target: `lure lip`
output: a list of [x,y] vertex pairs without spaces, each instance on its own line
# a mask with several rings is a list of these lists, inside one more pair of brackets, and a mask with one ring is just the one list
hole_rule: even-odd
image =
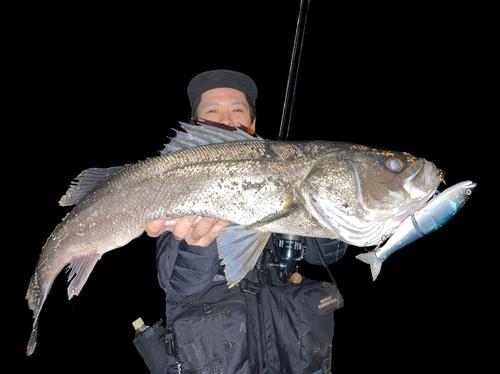
[[471,181],[465,181],[456,184],[435,196],[423,207],[413,215],[414,225],[426,235],[438,229],[447,223],[452,218],[453,218],[468,200],[477,184]]
[[432,206],[436,207],[438,206],[442,206],[443,201],[449,200],[458,205],[456,212],[462,207],[471,195],[474,189],[478,184],[469,180],[467,180],[456,184],[433,196],[425,205],[414,214],[416,217],[421,211],[425,211],[426,207]]

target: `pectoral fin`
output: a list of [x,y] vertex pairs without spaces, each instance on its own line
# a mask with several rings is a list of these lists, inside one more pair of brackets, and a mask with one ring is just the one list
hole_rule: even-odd
[[253,229],[259,228],[266,225],[288,216],[294,211],[298,209],[301,206],[297,204],[290,198],[290,203],[286,206],[284,208],[281,212],[274,213],[252,224],[247,226],[243,226],[243,229],[246,231]]
[[236,225],[229,226],[219,231],[219,235],[217,239],[217,243],[219,252],[219,257],[225,267],[225,273],[229,288],[238,284],[255,265],[271,234],[272,233],[257,228],[249,229],[245,226]]

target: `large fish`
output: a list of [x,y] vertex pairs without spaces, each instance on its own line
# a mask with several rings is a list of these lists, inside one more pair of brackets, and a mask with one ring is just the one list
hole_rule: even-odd
[[356,246],[376,245],[433,196],[444,175],[433,163],[409,154],[371,148],[354,144],[321,141],[305,142],[277,142],[253,138],[239,130],[234,132],[204,125],[200,126],[180,124],[187,133],[179,132],[161,155],[136,164],[118,168],[90,169],[81,173],[60,202],[62,206],[77,205],[55,229],[44,246],[26,295],[30,309],[34,311],[34,323],[27,349],[28,356],[35,351],[40,311],[57,275],[68,265],[68,296],[78,295],[97,262],[104,253],[124,245],[142,234],[148,221],[163,219],[173,225],[180,216],[193,215],[217,218],[237,224],[222,230],[217,240],[220,257],[224,265],[229,286],[237,284],[253,267],[272,232],[317,237],[336,238]]

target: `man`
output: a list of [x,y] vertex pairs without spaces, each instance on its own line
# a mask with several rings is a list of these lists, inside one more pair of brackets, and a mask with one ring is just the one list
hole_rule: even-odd
[[[245,127],[250,134],[255,133],[255,100],[257,96],[257,88],[252,80],[243,74],[227,71],[211,71],[200,74],[192,80],[188,87],[188,96],[192,105],[192,116],[195,121],[209,121],[233,127]],[[164,227],[165,221],[152,221],[147,227],[146,232],[153,237],[157,237],[167,230],[172,231],[175,237],[179,240],[183,239],[190,245],[205,247],[212,243],[215,239],[219,230],[230,223],[226,221],[219,221],[209,218],[204,218],[193,228],[193,224],[198,217],[193,215],[179,219],[174,228]],[[245,90],[248,96],[240,90]]]
[[[175,358],[165,353],[165,335],[172,332],[172,324],[187,302],[187,298],[203,291],[213,284],[215,279],[224,279],[224,274],[219,259],[215,240],[219,231],[230,224],[229,222],[205,217],[192,226],[200,217],[188,216],[178,220],[174,227],[165,227],[165,221],[153,221],[148,224],[146,231],[151,237],[158,237],[157,246],[157,266],[159,283],[166,293],[166,331],[159,323],[138,336],[134,341],[136,346],[152,373],[177,373],[178,369]],[[238,72],[222,70],[204,72],[193,78],[188,87],[188,95],[191,105],[193,119],[200,122],[213,122],[233,127],[244,127],[248,133],[254,134],[256,125],[255,108],[255,101],[257,97],[257,87],[251,78]],[[311,250],[306,251],[305,260],[314,264],[321,265],[322,261],[314,250],[314,246],[320,246],[328,264],[337,261],[345,252],[346,247],[345,243],[330,240],[306,238],[306,243]],[[278,372],[276,368],[280,366],[280,349],[276,349],[275,359],[268,357],[272,354],[265,351],[265,357],[259,359],[267,362],[261,372],[268,373]],[[262,271],[258,274],[253,270],[246,275],[250,282],[262,282]],[[282,285],[289,279],[280,282],[274,269],[274,278],[270,269],[265,271],[270,274],[267,283]],[[221,293],[227,294],[227,285],[221,281],[217,286],[221,289]],[[333,336],[333,317],[331,317],[331,334],[326,334],[331,343]],[[329,372],[329,365],[320,362],[316,364],[323,367],[325,372]],[[267,253],[268,259],[274,247],[272,241],[267,246],[272,250]],[[301,278],[296,279],[292,278],[292,282],[299,283]]]

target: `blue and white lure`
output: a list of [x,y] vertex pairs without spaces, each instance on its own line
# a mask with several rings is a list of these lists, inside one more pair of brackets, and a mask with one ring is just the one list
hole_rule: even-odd
[[453,186],[436,195],[423,207],[418,211],[405,219],[400,226],[396,229],[383,246],[378,246],[374,251],[357,255],[356,258],[370,265],[373,280],[375,280],[380,272],[382,264],[392,253],[424,236],[437,230],[449,221],[462,208],[469,198],[477,184],[470,181],[464,181]]

